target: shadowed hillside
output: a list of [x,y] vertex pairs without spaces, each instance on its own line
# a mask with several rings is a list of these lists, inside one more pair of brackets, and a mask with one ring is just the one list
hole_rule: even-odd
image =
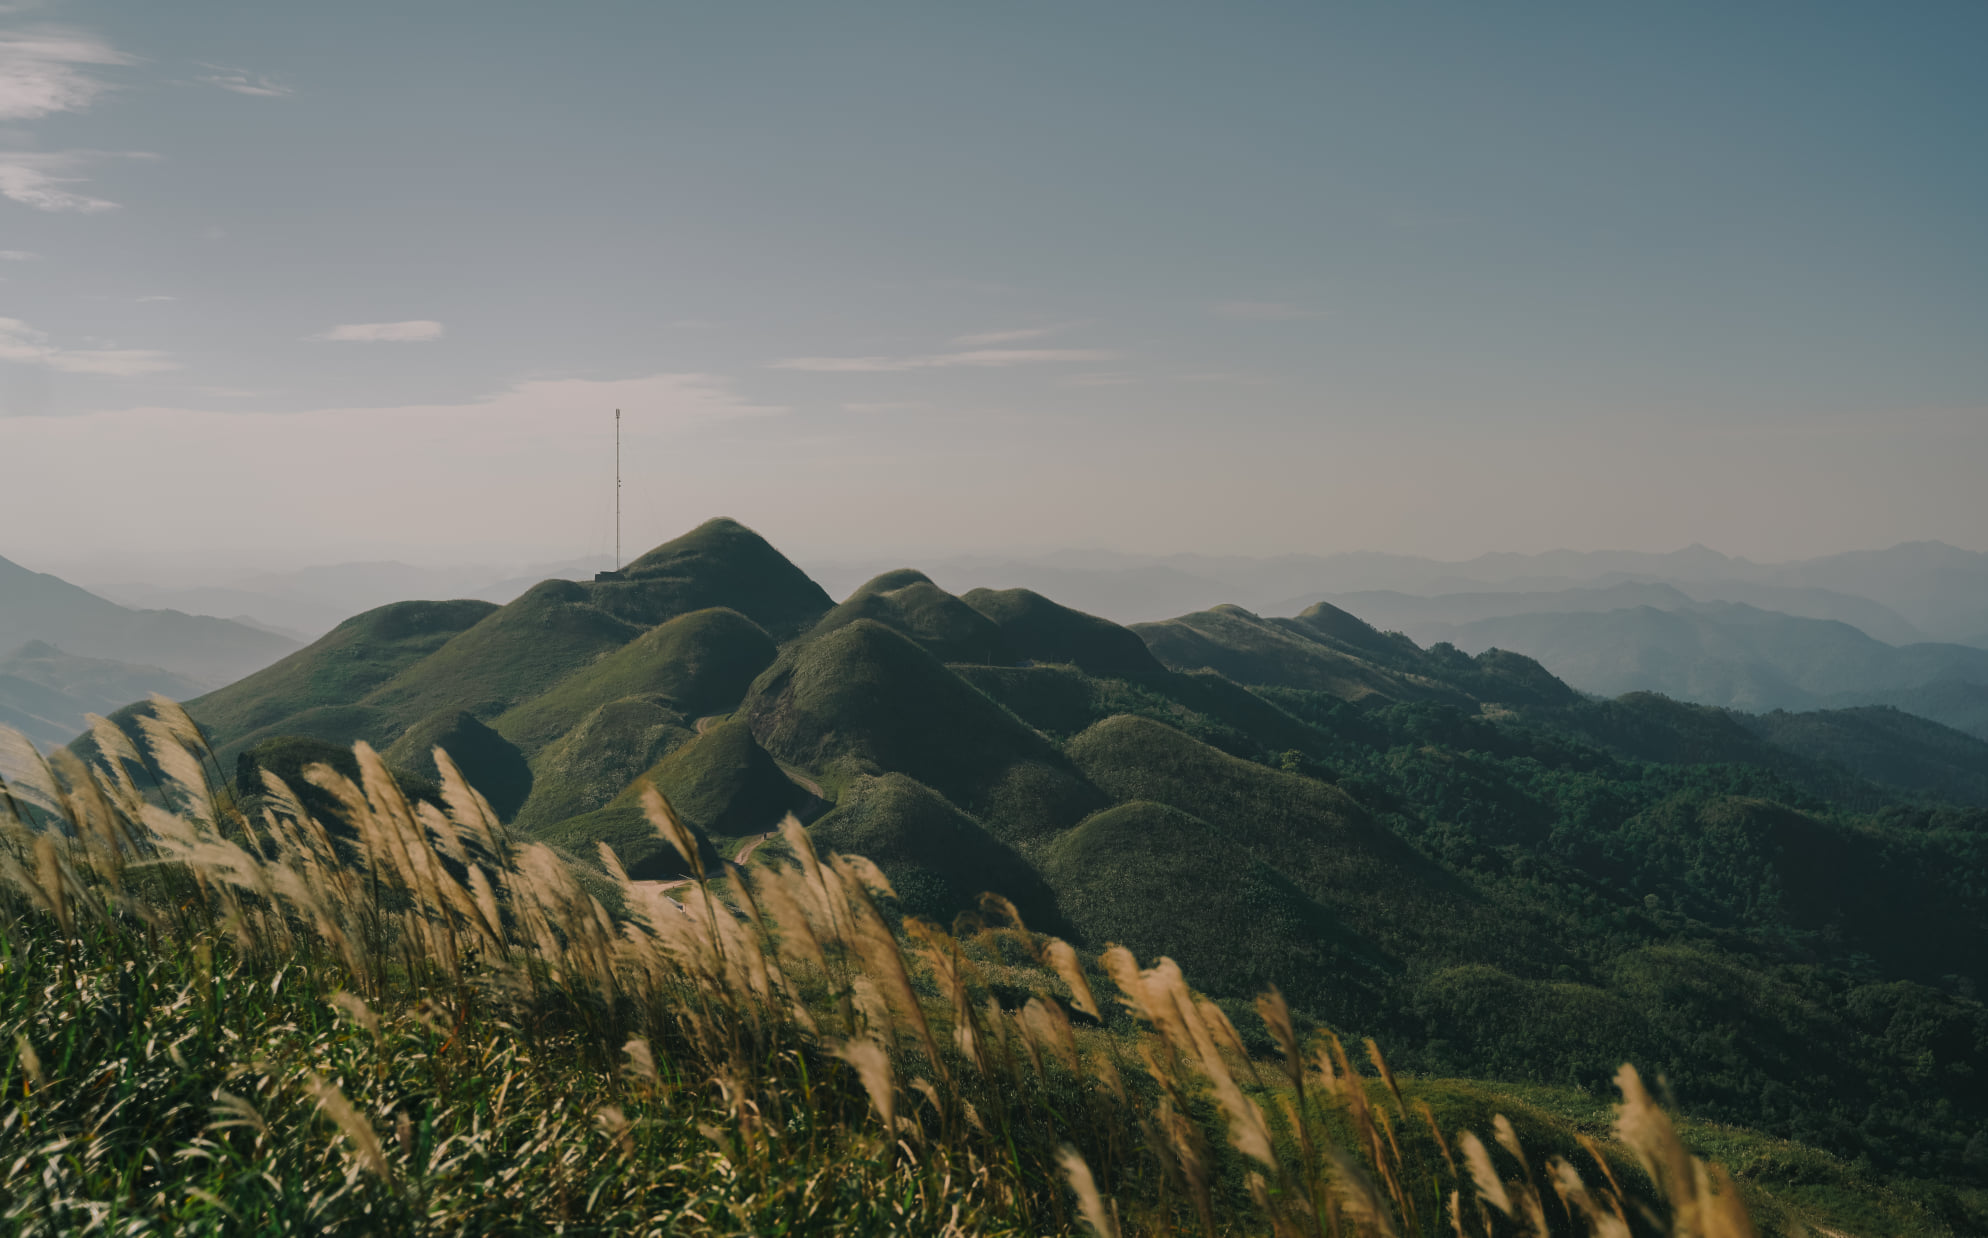
[[841,777],[897,770],[923,782],[1002,833],[1033,833],[1075,822],[1100,800],[1048,741],[955,675],[910,640],[871,620],[859,620],[790,651],[755,683],[744,708],[755,733],[773,754],[803,767],[833,771]]
[[661,791],[703,844],[707,866],[717,868],[720,852],[729,857],[732,844],[741,837],[767,832],[788,813],[806,812],[814,797],[792,781],[756,742],[744,721],[730,721],[681,743],[601,809],[538,830],[540,838],[588,857],[601,842],[613,847],[632,875],[643,879],[688,876],[678,856],[647,821],[640,805],[640,787],[651,784]]
[[592,711],[614,700],[635,696],[660,696],[686,719],[728,711],[740,700],[757,675],[773,662],[777,649],[763,629],[735,611],[717,608],[693,612],[661,623],[501,715],[494,725],[532,754],[567,733]]

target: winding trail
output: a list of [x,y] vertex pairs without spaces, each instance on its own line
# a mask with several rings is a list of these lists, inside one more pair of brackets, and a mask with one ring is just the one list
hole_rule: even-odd
[[[744,842],[738,849],[730,862],[734,865],[743,867],[757,848],[763,844],[772,840],[777,835],[777,830],[752,837]],[[664,892],[692,883],[693,878],[683,878],[665,881],[634,881],[632,884],[639,888],[648,888]]]

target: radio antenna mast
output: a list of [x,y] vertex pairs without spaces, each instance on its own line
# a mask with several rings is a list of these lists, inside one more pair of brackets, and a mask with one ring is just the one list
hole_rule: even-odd
[[615,541],[614,570],[619,573],[622,564],[621,551],[621,507],[620,442],[621,411],[617,408],[615,414]]
[[622,573],[621,524],[621,497],[622,483],[620,469],[620,442],[621,410],[615,409],[614,425],[615,509],[614,564],[613,569],[598,571],[593,579],[597,582],[617,582],[626,579]]

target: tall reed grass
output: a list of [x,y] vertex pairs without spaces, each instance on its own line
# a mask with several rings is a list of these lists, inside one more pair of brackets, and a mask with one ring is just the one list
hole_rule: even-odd
[[1255,1058],[1225,1011],[1191,989],[1176,965],[1111,947],[1095,958],[1031,931],[998,896],[949,928],[897,917],[886,877],[862,858],[819,853],[792,817],[781,825],[790,859],[707,873],[690,832],[653,789],[642,796],[649,819],[696,873],[677,890],[632,880],[605,846],[598,859],[614,886],[593,894],[575,864],[504,826],[441,750],[438,801],[409,799],[371,748],[357,746],[357,780],[320,765],[304,772],[315,803],[270,774],[236,798],[197,727],[176,704],[156,698],[136,743],[98,719],[94,766],[0,730],[0,1009],[7,1061],[0,1071],[0,1213],[19,1233],[711,1233],[1372,1235],[1751,1234],[1732,1180],[1691,1156],[1632,1067],[1622,1068],[1617,1162],[1590,1140],[1581,1165],[1556,1155],[1535,1163],[1502,1116],[1484,1140],[1411,1101],[1372,1041],[1356,1054],[1325,1030],[1305,1035],[1275,990],[1255,1004],[1275,1053]]

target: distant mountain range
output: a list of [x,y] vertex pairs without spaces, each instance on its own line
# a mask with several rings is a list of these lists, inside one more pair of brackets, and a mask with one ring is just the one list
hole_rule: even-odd
[[30,641],[0,660],[0,724],[11,726],[45,749],[59,746],[74,738],[83,726],[86,713],[106,714],[156,692],[177,700],[201,692],[207,684],[169,671],[111,660],[78,657],[42,641]]
[[1605,696],[1652,690],[1683,700],[1753,712],[1887,704],[1988,738],[1988,649],[1938,642],[1887,643],[1867,633],[1903,624],[1872,602],[1818,592],[1804,596],[1819,603],[1809,609],[1866,618],[1863,625],[1838,617],[1806,617],[1741,603],[1697,601],[1675,586],[1658,583],[1622,583],[1604,587],[1538,592],[1451,593],[1428,598],[1385,590],[1328,595],[1331,603],[1426,645],[1445,641],[1471,654],[1495,647],[1530,656],[1578,689]]
[[[1472,654],[1494,646],[1525,653],[1583,692],[1659,691],[1683,700],[1751,711],[1887,704],[1979,734],[1988,734],[1988,678],[1966,646],[1988,650],[1988,557],[1929,541],[1785,564],[1759,564],[1697,546],[1665,554],[1593,551],[1487,555],[1456,562],[1374,553],[1263,557],[1200,555],[1149,556],[1068,551],[1028,558],[956,557],[937,561],[929,576],[942,587],[1024,587],[1116,621],[1153,621],[1233,603],[1262,614],[1290,616],[1322,600],[1425,645],[1447,641]],[[326,632],[350,614],[415,597],[466,598],[506,605],[546,576],[586,579],[606,562],[573,560],[506,577],[495,567],[422,568],[400,563],[350,563],[244,576],[223,587],[171,588],[129,583],[109,587],[120,602],[157,608],[149,614],[234,615],[233,624],[300,641]],[[212,685],[269,658],[272,645],[223,667],[187,659],[180,650],[140,646],[131,658],[105,652],[124,644],[97,642],[79,652],[69,626],[12,632],[0,618],[0,652],[22,636],[44,637],[67,651],[160,668]],[[848,596],[887,564],[820,564],[813,573],[831,597]],[[0,570],[0,615],[17,589]]]
[[282,572],[255,572],[218,585],[164,586],[148,582],[122,580],[94,586],[97,592],[126,606],[175,609],[189,613],[224,616],[306,641],[322,636],[350,615],[397,601],[425,598],[472,598],[500,603],[509,602],[543,579],[568,577],[585,578],[611,565],[606,558],[596,557],[538,564],[522,570],[485,566],[431,568],[390,561],[319,565]]
[[[1783,564],[1758,564],[1698,546],[1670,553],[1556,551],[1539,554],[1492,554],[1455,562],[1371,552],[1263,557],[1196,555],[1144,556],[1105,552],[1068,551],[1032,557],[960,556],[934,560],[926,571],[944,587],[1022,587],[1035,589],[1119,622],[1150,621],[1230,602],[1260,613],[1290,614],[1321,598],[1380,592],[1427,597],[1458,593],[1549,593],[1630,583],[1668,584],[1696,602],[1731,601],[1805,617],[1845,621],[1890,644],[1931,640],[1988,645],[1988,556],[1933,542],[1920,542]],[[882,562],[813,564],[813,574],[838,595],[890,565]]]
[[0,717],[40,743],[62,743],[83,729],[85,712],[104,712],[154,691],[177,696],[211,689],[240,678],[300,648],[300,641],[243,623],[171,610],[140,610],[124,607],[52,576],[0,559]]

